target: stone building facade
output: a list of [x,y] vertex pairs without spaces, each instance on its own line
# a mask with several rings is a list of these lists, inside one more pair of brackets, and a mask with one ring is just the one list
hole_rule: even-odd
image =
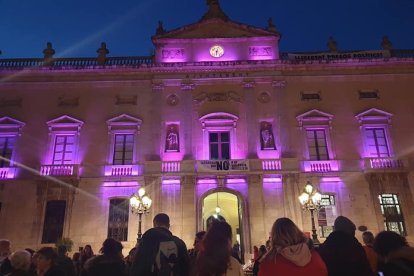
[[28,247],[36,248],[51,243],[58,237],[71,237],[76,247],[91,244],[96,251],[104,239],[111,235],[122,240],[127,250],[135,245],[138,218],[129,212],[128,198],[142,186],[153,201],[149,216],[143,216],[143,230],[150,228],[153,215],[161,211],[170,214],[172,231],[191,247],[195,232],[205,229],[208,219],[218,213],[229,221],[246,257],[252,252],[252,246],[265,243],[275,218],[287,216],[307,232],[311,231],[310,215],[302,210],[298,198],[307,182],[311,182],[322,194],[324,207],[320,210],[316,221],[320,240],[330,232],[336,215],[344,215],[375,233],[385,229],[398,231],[414,242],[414,180],[412,167],[414,132],[414,116],[412,88],[414,84],[414,56],[412,51],[387,49],[379,51],[284,54],[278,51],[280,35],[270,21],[267,30],[232,22],[220,8],[217,1],[209,1],[208,11],[199,22],[168,32],[160,25],[154,39],[155,57],[106,57],[107,50],[97,58],[60,58],[0,60],[0,148],[2,152],[0,165],[0,236],[11,239],[15,248]]

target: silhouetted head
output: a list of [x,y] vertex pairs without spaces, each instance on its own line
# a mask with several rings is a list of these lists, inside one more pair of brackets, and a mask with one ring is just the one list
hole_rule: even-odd
[[164,213],[159,213],[154,217],[153,222],[154,227],[161,227],[169,229],[170,225],[170,220],[168,215]]
[[400,248],[408,246],[408,244],[405,238],[397,233],[392,231],[382,231],[375,237],[373,246],[375,251],[380,255],[384,257],[388,255],[393,251],[400,249]]
[[335,231],[339,231],[355,236],[356,227],[354,223],[351,220],[344,216],[338,216],[335,220],[334,225],[334,229]]

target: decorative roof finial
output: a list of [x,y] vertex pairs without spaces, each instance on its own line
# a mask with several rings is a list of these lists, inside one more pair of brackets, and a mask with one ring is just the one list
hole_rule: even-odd
[[337,52],[337,44],[335,40],[332,36],[330,36],[328,41],[327,46],[330,52],[335,52],[333,53]]
[[156,35],[160,35],[166,33],[166,32],[163,26],[163,22],[162,21],[158,21],[158,26],[156,30]]
[[271,17],[270,18],[269,16],[267,29],[268,31],[277,32],[276,26],[275,26]]
[[388,36],[384,36],[382,40],[382,41],[381,45],[384,50],[392,50],[393,48],[392,42],[389,40]]
[[207,0],[207,4],[209,7],[209,8],[206,14],[202,17],[201,21],[210,19],[217,18],[227,21],[229,19],[228,17],[222,10],[219,3],[219,0]]

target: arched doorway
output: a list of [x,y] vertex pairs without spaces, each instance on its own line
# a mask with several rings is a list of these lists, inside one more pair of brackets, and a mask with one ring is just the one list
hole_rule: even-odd
[[201,201],[201,210],[202,230],[207,230],[209,224],[214,220],[224,220],[231,225],[233,234],[232,241],[233,245],[240,248],[239,253],[240,258],[244,261],[244,252],[245,244],[243,235],[242,214],[242,203],[239,197],[231,192],[225,191],[220,190],[206,195]]

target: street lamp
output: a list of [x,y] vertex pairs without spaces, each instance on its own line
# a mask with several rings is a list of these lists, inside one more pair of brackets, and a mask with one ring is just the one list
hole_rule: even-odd
[[143,188],[139,188],[138,193],[133,193],[135,194],[131,195],[130,200],[131,212],[136,215],[138,215],[139,220],[138,225],[137,244],[138,244],[142,236],[141,228],[142,226],[142,215],[144,214],[148,214],[152,203],[152,201],[148,195],[145,195],[145,189]]
[[315,245],[319,245],[319,240],[317,239],[317,235],[314,218],[314,211],[319,209],[320,207],[321,198],[321,194],[314,188],[310,182],[311,181],[307,181],[307,183],[304,189],[304,192],[299,196],[299,200],[302,206],[303,210],[308,211],[310,211],[311,215],[312,229],[312,240]]

